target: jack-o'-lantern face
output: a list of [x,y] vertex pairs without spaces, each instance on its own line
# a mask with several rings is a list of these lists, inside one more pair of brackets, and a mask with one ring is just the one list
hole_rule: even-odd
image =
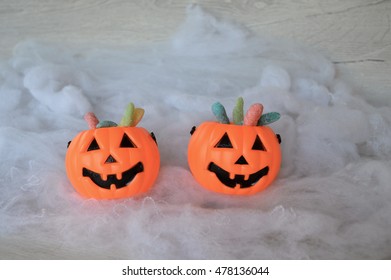
[[158,176],[160,161],[158,148],[154,138],[148,131],[140,127],[119,126],[117,127],[105,127],[92,129],[80,132],[70,143],[66,155],[66,169],[68,177],[75,189],[83,196],[88,198],[105,199],[124,198],[134,196],[148,191]]
[[267,125],[277,121],[280,117],[280,113],[274,112],[263,114],[263,105],[259,103],[252,104],[244,116],[244,103],[243,98],[239,97],[233,111],[233,123],[231,123],[222,104],[217,102],[212,105],[212,111],[219,122],[204,122],[198,128],[191,131],[192,136],[189,142],[188,151],[188,161],[191,172],[197,181],[204,187],[215,192],[234,195],[251,195],[263,190],[271,184],[279,172],[281,161],[281,155],[280,146],[281,138],[272,131]]
[[144,193],[149,190],[155,181],[158,175],[160,164],[160,158],[156,140],[152,132],[150,135],[146,129],[136,126],[143,116],[144,112],[143,108],[136,108],[133,103],[129,103],[119,126],[115,123],[111,121],[104,121],[100,122],[92,112],[87,113],[84,117],[88,124],[90,129],[80,132],[68,145],[65,161],[67,175],[73,186],[81,195],[88,198],[105,199],[125,198]]
[[269,127],[263,126],[249,126],[230,124],[224,124],[213,122],[204,122],[194,132],[190,140],[188,148],[188,162],[193,175],[200,184],[206,188],[213,191],[226,194],[243,195],[248,195],[256,193],[266,188],[277,177],[281,162],[281,156],[279,138]]

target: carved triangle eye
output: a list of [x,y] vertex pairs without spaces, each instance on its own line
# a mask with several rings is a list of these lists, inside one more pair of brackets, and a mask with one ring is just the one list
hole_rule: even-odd
[[122,148],[137,148],[137,147],[130,139],[127,134],[124,134],[120,144],[121,149]]
[[88,151],[97,150],[101,149],[100,148],[95,138],[94,138],[90,144],[87,150]]
[[217,148],[233,148],[232,144],[227,133],[226,132],[215,146]]
[[257,134],[255,141],[253,145],[252,150],[257,150],[266,151],[266,149],[263,144],[261,140]]

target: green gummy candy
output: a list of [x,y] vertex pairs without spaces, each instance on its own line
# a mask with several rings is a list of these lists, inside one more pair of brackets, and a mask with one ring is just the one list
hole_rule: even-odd
[[212,105],[212,111],[213,113],[216,117],[218,121],[219,122],[223,124],[229,124],[230,122],[225,110],[224,106],[221,103],[217,102]]
[[278,120],[279,120],[281,115],[277,112],[269,112],[271,113],[267,113],[261,116],[259,120],[257,125],[259,126],[266,125],[270,124]]
[[131,126],[131,125],[133,121],[133,115],[135,107],[133,103],[129,103],[125,111],[123,118],[122,118],[120,123],[119,126]]
[[233,120],[234,124],[241,125],[243,124],[243,121],[244,117],[243,112],[244,102],[242,97],[239,97],[237,100],[236,104],[233,111]]
[[103,121],[100,121],[96,126],[96,128],[113,127],[119,126],[114,122],[106,120]]

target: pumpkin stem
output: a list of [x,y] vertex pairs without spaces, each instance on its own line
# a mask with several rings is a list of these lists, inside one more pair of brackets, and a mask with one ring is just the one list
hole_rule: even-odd
[[256,104],[251,105],[246,114],[244,118],[244,125],[251,126],[256,126],[258,123],[258,121],[261,117],[263,110],[263,105],[259,103],[254,103]]
[[212,105],[212,111],[213,113],[216,117],[219,122],[223,124],[229,124],[230,122],[225,110],[224,106],[221,103],[217,102]]
[[93,112],[89,112],[85,114],[84,118],[87,123],[89,127],[89,129],[95,129],[99,122],[98,118],[96,116]]
[[244,120],[243,113],[244,101],[242,97],[239,97],[237,100],[236,104],[233,110],[233,120],[234,124],[238,125],[242,125],[243,123],[243,118]]

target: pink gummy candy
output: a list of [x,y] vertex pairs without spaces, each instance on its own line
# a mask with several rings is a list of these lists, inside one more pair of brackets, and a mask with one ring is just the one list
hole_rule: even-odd
[[98,118],[96,116],[93,112],[89,112],[85,114],[84,118],[87,123],[89,127],[89,129],[95,129],[97,125],[99,122]]
[[260,117],[261,117],[263,110],[263,105],[259,103],[254,103],[256,104],[251,105],[246,114],[244,118],[244,125],[251,126],[256,126]]

